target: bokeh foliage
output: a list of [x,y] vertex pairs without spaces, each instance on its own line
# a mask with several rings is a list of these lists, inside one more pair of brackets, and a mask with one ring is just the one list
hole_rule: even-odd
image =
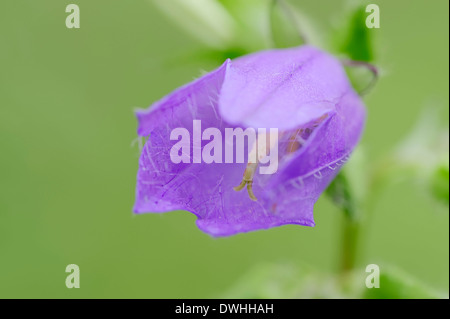
[[[267,47],[271,45],[244,16],[250,11],[232,9],[241,1],[221,1],[227,9],[243,16],[236,21],[239,28],[251,31],[244,42],[237,42],[227,51],[211,48],[175,25],[148,1],[76,0],[81,10],[81,30],[68,30],[65,26],[65,3],[57,0],[2,0],[0,4],[0,143],[1,151],[0,206],[0,297],[118,297],[181,298],[214,297],[231,290],[234,283],[251,270],[267,263],[306,264],[320,273],[338,274],[339,253],[335,245],[340,239],[339,227],[344,217],[326,196],[321,198],[315,208],[316,228],[288,226],[221,239],[212,239],[196,229],[194,216],[185,212],[176,212],[160,215],[133,216],[131,212],[139,151],[135,139],[136,122],[132,112],[135,107],[144,107],[200,74],[199,70],[211,70],[228,55],[237,56],[245,52],[243,44],[250,44],[251,50]],[[369,115],[363,142],[369,163],[377,161],[397,146],[414,126],[423,109],[437,107],[442,126],[448,126],[448,1],[385,1],[376,1],[381,9],[382,28],[375,31],[380,41],[375,48],[377,61],[386,70],[383,79],[366,99]],[[449,275],[449,215],[410,179],[401,179],[383,187],[373,206],[370,221],[365,229],[364,250],[356,262],[361,273],[367,263],[392,264],[432,287],[448,293]],[[329,1],[304,0],[288,2],[317,24],[320,35],[339,33],[346,1]],[[66,264],[77,263],[81,270],[81,288],[69,290],[64,285]],[[276,278],[303,271],[282,267]],[[434,187],[441,195],[442,185],[439,178]]]

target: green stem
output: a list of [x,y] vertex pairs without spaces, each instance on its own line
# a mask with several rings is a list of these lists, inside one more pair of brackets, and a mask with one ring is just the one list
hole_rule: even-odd
[[358,249],[358,241],[360,225],[359,221],[348,217],[347,213],[343,221],[342,234],[342,250],[341,271],[344,273],[351,271],[355,266]]

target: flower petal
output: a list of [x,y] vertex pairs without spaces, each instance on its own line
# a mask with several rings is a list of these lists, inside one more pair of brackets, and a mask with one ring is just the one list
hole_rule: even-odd
[[[177,89],[152,105],[146,110],[137,110],[136,114],[138,121],[138,135],[144,137],[149,135],[152,130],[163,124],[158,120],[166,120],[165,124],[176,124],[172,121],[175,117],[180,118],[187,113],[192,125],[192,118],[197,119],[194,112],[198,111],[198,106],[203,106],[206,110],[208,116],[211,111],[217,112],[213,109],[213,105],[215,104],[222,86],[225,74],[231,61],[228,58],[219,68]],[[217,119],[218,114],[214,114]]]
[[347,91],[350,86],[344,71],[338,60],[330,55],[310,46],[303,46],[296,48],[264,51],[252,54],[233,60],[226,74],[219,101],[220,112],[225,120],[231,123],[251,127],[263,128],[276,127],[282,130],[292,129],[306,124],[334,110],[336,101]]

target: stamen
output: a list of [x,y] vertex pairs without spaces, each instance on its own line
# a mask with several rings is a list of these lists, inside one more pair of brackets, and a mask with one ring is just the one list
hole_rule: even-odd
[[[271,134],[260,134],[254,144],[250,152],[249,151],[248,162],[246,168],[244,172],[242,181],[239,185],[233,188],[235,191],[239,191],[243,189],[247,184],[247,191],[250,199],[257,202],[257,199],[253,192],[252,186],[253,182],[253,177],[255,173],[259,163],[268,153],[270,151],[270,147],[276,147],[278,140],[273,138],[278,136],[273,136],[272,139],[274,141],[270,141]],[[259,141],[263,140],[263,143],[258,143],[258,139]],[[274,143],[276,145],[270,145]]]
[[251,200],[256,201],[257,201],[257,199],[253,192],[252,187],[252,185],[253,181],[249,181],[248,183],[247,181],[247,188],[248,194]]
[[321,124],[328,116],[328,114],[325,114],[323,115],[316,120],[313,125],[313,128],[315,128]]
[[290,136],[288,141],[287,152],[289,154],[296,152],[299,149],[306,143],[306,141],[302,136],[304,133],[306,136],[305,138],[309,137],[315,128],[319,126],[328,116],[328,114],[324,114],[312,123],[312,126],[308,128],[304,128],[295,130]]
[[236,191],[239,191],[243,189],[247,182],[243,180],[242,180],[240,184],[241,185],[239,185],[235,187],[232,188]]
[[[303,132],[303,129],[297,129],[289,138],[289,140],[287,149],[287,153],[293,153],[299,149],[305,141],[300,137]],[[298,140],[299,138],[301,141],[300,143]]]
[[240,184],[232,189],[236,190],[234,191],[238,191],[242,190],[247,184],[247,191],[249,195],[250,199],[256,201],[257,199],[253,192],[252,188],[253,178],[255,172],[258,165],[258,163],[248,163],[246,168],[244,172],[243,178]]

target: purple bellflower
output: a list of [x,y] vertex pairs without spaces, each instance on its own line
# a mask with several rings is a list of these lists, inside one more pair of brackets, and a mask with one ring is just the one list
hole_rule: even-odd
[[[365,122],[365,108],[359,96],[352,87],[340,62],[334,57],[309,45],[295,48],[268,50],[247,55],[225,63],[215,70],[188,84],[179,88],[147,109],[137,112],[139,136],[148,137],[140,156],[134,213],[160,213],[175,210],[187,210],[197,216],[197,226],[203,231],[213,236],[225,236],[288,224],[314,226],[313,207],[318,198],[336,175],[358,142]],[[228,163],[221,161],[206,163],[192,159],[195,150],[195,140],[187,152],[192,160],[175,163],[170,158],[170,150],[176,142],[171,138],[171,131],[178,127],[184,128],[193,136],[193,120],[200,120],[202,128],[213,127],[224,133],[226,128],[278,128],[278,170],[273,174],[259,174],[256,168],[259,163]],[[203,140],[196,146],[203,149],[209,141]]]

